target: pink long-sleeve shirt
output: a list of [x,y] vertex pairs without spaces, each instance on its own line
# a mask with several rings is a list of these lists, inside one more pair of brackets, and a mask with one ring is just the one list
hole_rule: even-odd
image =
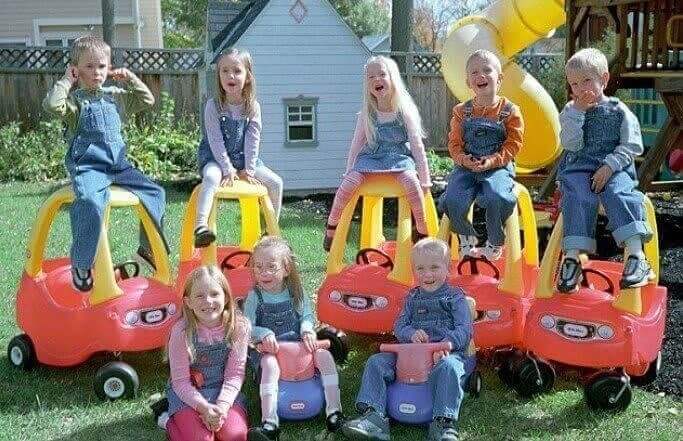
[[[416,169],[420,183],[424,187],[428,187],[432,185],[428,167],[424,144],[420,135],[417,130],[416,123],[409,115],[405,115],[404,120],[408,137],[410,150],[416,165]],[[366,131],[360,113],[359,113],[347,161],[346,170],[347,174],[352,169],[358,155],[367,142]],[[382,123],[392,121],[398,117],[398,112],[381,112],[377,111],[377,120]]]
[[[186,331],[186,320],[181,320],[173,326],[170,334],[168,346],[168,354],[172,388],[181,400],[190,407],[196,410],[200,404],[207,404],[206,400],[192,383],[190,373],[190,355],[187,348]],[[220,406],[225,412],[231,407],[239,392],[244,380],[248,346],[250,335],[250,327],[245,318],[238,317],[235,328],[229,356],[225,366],[223,385],[215,404]],[[225,331],[222,325],[210,328],[198,324],[197,331],[197,338],[200,343],[209,344],[222,340],[225,336]]]
[[[220,116],[225,115],[234,118],[243,116],[244,110],[244,104],[233,105],[229,104],[222,109],[217,100],[211,98],[206,102],[204,113],[204,126],[209,146],[224,175],[230,171],[234,171],[234,167],[229,158],[226,149],[223,136],[220,125]],[[260,106],[258,102],[255,102],[252,115],[245,115],[250,119],[245,132],[244,146],[245,164],[245,172],[251,176],[253,176],[259,152],[261,132],[262,127]]]

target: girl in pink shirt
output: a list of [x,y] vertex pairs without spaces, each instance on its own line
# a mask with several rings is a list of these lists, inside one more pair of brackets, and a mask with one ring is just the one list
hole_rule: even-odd
[[186,282],[183,294],[183,318],[172,328],[168,345],[168,355],[171,377],[166,392],[169,404],[168,411],[169,420],[166,426],[169,441],[245,441],[247,437],[247,417],[243,398],[239,392],[243,383],[250,332],[250,324],[236,310],[227,280],[216,266],[202,266],[193,271]]
[[419,238],[427,236],[427,230],[424,212],[424,192],[429,190],[431,183],[423,141],[424,134],[421,118],[417,107],[408,92],[402,80],[396,63],[389,58],[381,56],[372,56],[365,65],[365,79],[363,97],[364,106],[358,116],[356,127],[347,162],[346,172],[335,196],[328,220],[324,241],[324,250],[329,251],[336,227],[343,210],[368,173],[378,173],[395,172],[397,179],[404,188],[414,217]]

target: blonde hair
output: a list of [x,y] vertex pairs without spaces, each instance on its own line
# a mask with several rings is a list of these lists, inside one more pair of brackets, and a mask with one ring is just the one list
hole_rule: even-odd
[[420,240],[414,245],[411,251],[411,259],[413,260],[418,256],[428,256],[444,262],[448,263],[450,258],[450,251],[447,243],[442,240],[435,238],[428,237]]
[[472,53],[467,59],[465,67],[466,71],[468,70],[471,63],[474,59],[478,59],[487,62],[491,63],[498,73],[498,74],[502,74],[502,67],[501,63],[499,59],[493,52],[483,49],[479,49]]
[[82,56],[87,53],[94,52],[104,54],[108,60],[111,58],[111,47],[99,37],[89,35],[77,38],[72,44],[70,51],[70,56],[71,64],[76,65],[78,64]]
[[218,58],[216,62],[216,78],[219,103],[221,108],[227,104],[227,95],[221,84],[220,75],[220,65],[222,60],[229,56],[233,56],[244,66],[246,73],[246,80],[241,94],[244,101],[244,114],[248,116],[252,116],[254,111],[256,99],[256,83],[254,74],[252,57],[248,51],[240,50],[233,48],[222,53]]
[[300,310],[303,305],[303,288],[296,257],[287,241],[281,237],[277,236],[265,236],[258,241],[255,246],[252,253],[252,258],[249,260],[252,271],[254,271],[254,256],[268,249],[273,249],[276,256],[285,266],[288,270],[288,274],[284,280],[289,292],[293,299],[293,303],[296,309]]
[[567,60],[565,67],[565,72],[569,71],[588,72],[597,76],[600,77],[609,72],[609,68],[608,61],[603,52],[595,48],[586,48],[578,51]]
[[186,324],[185,330],[187,350],[190,355],[190,362],[194,362],[196,355],[196,350],[194,342],[194,337],[197,331],[197,319],[193,311],[187,305],[185,301],[192,293],[195,285],[199,280],[210,280],[219,285],[225,297],[225,305],[222,317],[222,323],[224,327],[226,342],[231,342],[234,333],[237,316],[234,300],[232,296],[228,281],[218,267],[213,266],[201,266],[192,271],[185,282],[183,293],[183,314]]
[[392,111],[398,111],[403,117],[404,121],[408,120],[414,123],[416,132],[421,138],[425,138],[425,132],[423,128],[422,121],[419,111],[414,101],[410,95],[401,77],[399,69],[396,63],[393,59],[382,56],[372,56],[367,61],[364,67],[365,74],[363,92],[363,107],[361,111],[361,119],[366,132],[366,138],[369,145],[375,143],[376,129],[376,125],[373,116],[378,110],[377,100],[371,93],[368,85],[367,70],[371,64],[382,64],[387,70],[392,87],[392,92],[391,103]]

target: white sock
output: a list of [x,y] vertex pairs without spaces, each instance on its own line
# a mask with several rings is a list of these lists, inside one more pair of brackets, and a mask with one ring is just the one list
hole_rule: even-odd
[[322,375],[322,380],[326,404],[326,416],[341,410],[341,404],[338,374],[330,374],[328,375]]
[[260,386],[261,410],[262,414],[262,422],[270,422],[279,427],[279,418],[277,413],[278,401],[278,383],[262,383]]
[[625,247],[626,256],[635,256],[641,259],[644,259],[643,245],[641,235],[633,235],[624,241]]

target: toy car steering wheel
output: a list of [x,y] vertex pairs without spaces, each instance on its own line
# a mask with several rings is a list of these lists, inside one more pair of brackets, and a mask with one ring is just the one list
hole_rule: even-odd
[[588,280],[587,274],[594,274],[598,276],[606,282],[607,286],[606,292],[614,296],[615,291],[614,289],[614,285],[612,281],[607,275],[600,271],[592,268],[582,268],[582,279],[581,283],[582,287],[590,288]]
[[386,268],[393,270],[394,266],[393,262],[390,256],[384,252],[380,250],[373,248],[366,248],[358,251],[357,255],[355,260],[357,264],[363,264],[367,265],[371,263],[371,259],[370,259],[368,255],[373,253],[378,255],[384,259],[384,261],[372,261],[376,263],[381,267]]
[[[114,272],[118,271],[120,275],[120,279],[124,280],[138,276],[140,272],[140,264],[136,261],[130,260],[113,266]],[[128,271],[128,267],[132,267],[132,271]]]
[[494,274],[494,278],[498,280],[500,279],[500,272],[496,266],[491,262],[487,259],[481,258],[476,258],[469,256],[465,256],[459,263],[457,266],[457,271],[458,275],[464,275],[462,271],[462,267],[467,263],[469,263],[471,275],[479,275],[479,270],[476,262],[481,262],[490,268],[491,268]]
[[[242,267],[246,267],[250,259],[252,253],[250,251],[242,250],[238,250],[228,254],[223,260],[220,266],[221,271],[227,270],[231,270]],[[248,256],[248,258],[242,262],[238,263],[231,263],[232,259],[239,256]]]

